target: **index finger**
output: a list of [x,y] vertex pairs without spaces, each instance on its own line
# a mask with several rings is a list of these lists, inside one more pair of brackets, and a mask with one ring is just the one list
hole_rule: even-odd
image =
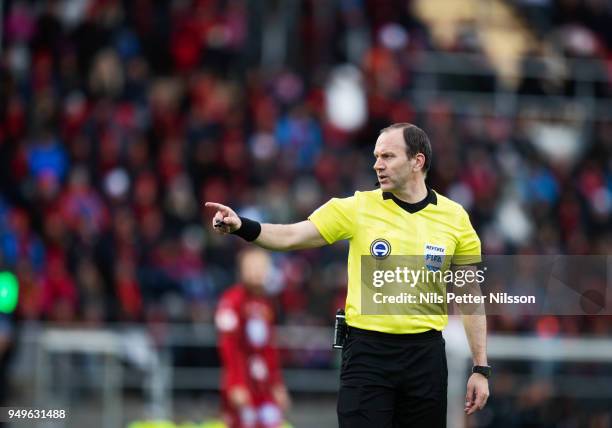
[[206,207],[210,207],[215,208],[225,213],[229,213],[229,207],[223,205],[215,202],[206,202],[205,205]]

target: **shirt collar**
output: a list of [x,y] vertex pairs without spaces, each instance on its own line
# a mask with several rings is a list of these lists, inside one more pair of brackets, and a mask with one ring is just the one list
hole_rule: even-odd
[[426,187],[428,192],[426,197],[422,200],[418,202],[414,203],[409,203],[402,200],[398,198],[390,192],[382,192],[382,196],[384,200],[391,199],[399,206],[406,211],[413,214],[425,208],[430,204],[437,205],[437,195],[430,187]]

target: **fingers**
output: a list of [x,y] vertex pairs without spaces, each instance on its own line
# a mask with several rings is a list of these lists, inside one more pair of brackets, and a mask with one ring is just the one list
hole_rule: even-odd
[[221,204],[213,202],[206,202],[204,206],[217,209],[212,221],[213,230],[218,233],[223,234],[231,233],[232,231],[237,229],[240,225],[240,220],[231,208]]
[[241,226],[241,222],[239,218],[235,216],[224,216],[218,211],[213,219],[213,229],[218,232],[223,233],[230,233],[236,230]]
[[479,390],[476,395],[476,398],[474,406],[475,410],[480,410],[484,408],[486,404],[489,395],[487,391],[483,390]]
[[488,387],[484,386],[478,387],[478,385],[474,385],[470,383],[468,385],[468,390],[466,396],[466,401],[464,410],[467,415],[471,415],[477,411],[483,409],[485,406],[489,396]]
[[279,406],[283,411],[287,411],[291,405],[291,400],[289,394],[284,386],[280,386],[274,389],[274,396],[276,401]]
[[243,387],[233,387],[229,392],[229,398],[231,403],[235,406],[239,408],[250,404],[251,400],[250,395],[247,389]]
[[213,230],[218,233],[223,234],[227,234],[232,233],[232,231],[237,229],[236,219],[229,217],[225,217],[218,212],[217,211],[218,217],[217,214],[213,220]]
[[215,208],[220,211],[227,215],[231,210],[230,208],[224,205],[214,202],[206,202],[205,205],[206,207]]
[[213,220],[213,231],[219,234],[227,234],[231,233],[231,229],[229,225],[227,225],[221,220]]
[[485,407],[487,399],[485,395],[483,394],[478,396],[475,400],[471,402],[469,406],[466,405],[465,411],[467,415],[470,415],[474,413],[479,410],[481,410]]
[[468,415],[473,413],[475,411],[474,407],[475,399],[474,395],[475,391],[474,385],[470,383],[468,383],[466,396],[465,397],[465,406],[464,410]]

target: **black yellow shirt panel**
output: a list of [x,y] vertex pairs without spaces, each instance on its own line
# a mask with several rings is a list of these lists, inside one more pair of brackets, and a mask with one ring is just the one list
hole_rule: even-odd
[[361,255],[370,255],[372,251],[389,251],[389,255],[423,255],[430,251],[443,255],[444,267],[448,267],[451,263],[460,264],[473,264],[481,261],[480,241],[474,230],[464,209],[458,204],[439,194],[435,194],[436,204],[430,203],[415,212],[409,212],[391,198],[384,198],[381,189],[365,192],[355,192],[354,196],[340,199],[336,198],[332,199],[315,211],[309,218],[329,244],[346,239],[350,241],[348,260],[348,287],[346,307],[347,323],[355,327],[390,333],[417,333],[431,329],[442,330],[448,321],[446,315],[362,315],[361,310]]

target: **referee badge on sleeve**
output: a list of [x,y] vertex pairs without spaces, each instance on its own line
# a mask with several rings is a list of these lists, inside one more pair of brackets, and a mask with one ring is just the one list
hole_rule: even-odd
[[444,263],[445,257],[445,247],[443,246],[431,244],[425,244],[425,251],[424,253],[425,265],[428,270],[434,272],[439,271],[442,267]]
[[387,240],[380,238],[376,238],[371,244],[370,248],[370,252],[373,257],[377,259],[384,259],[390,255],[391,251],[391,244]]

